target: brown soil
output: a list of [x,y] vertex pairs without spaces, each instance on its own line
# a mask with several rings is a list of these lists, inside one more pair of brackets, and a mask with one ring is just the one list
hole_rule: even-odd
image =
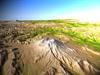
[[[39,26],[34,25],[30,24],[21,24],[17,23],[13,24],[14,23],[8,23],[2,22],[0,25],[0,75],[100,75],[100,57],[99,52],[96,52],[87,48],[87,47],[74,44],[68,37],[62,36],[49,36],[51,35],[40,37],[41,38],[34,37],[36,38],[32,38],[30,42],[24,41],[25,42],[20,42],[16,36],[17,33],[15,32],[20,31],[27,31],[38,27]],[[45,24],[40,24],[39,27],[43,26],[49,26],[51,25]],[[53,26],[57,26],[58,25],[53,23],[52,27]]]

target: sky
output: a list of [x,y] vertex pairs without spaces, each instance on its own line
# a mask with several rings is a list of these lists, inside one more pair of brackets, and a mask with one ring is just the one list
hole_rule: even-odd
[[95,20],[100,20],[100,0],[0,0],[0,19],[4,19],[17,20],[40,20],[55,19],[73,19],[88,20],[94,21]]

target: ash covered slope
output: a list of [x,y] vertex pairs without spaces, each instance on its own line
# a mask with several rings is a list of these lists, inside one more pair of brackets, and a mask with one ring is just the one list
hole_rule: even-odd
[[[33,44],[29,45],[35,49],[30,51],[32,51],[31,54],[32,56],[33,54],[33,62],[31,63],[34,63],[34,66],[33,66],[34,70],[34,74],[37,75],[99,75],[100,73],[100,71],[98,70],[84,58],[80,57],[80,55],[75,50],[68,47],[61,42],[55,39],[54,39],[44,38],[46,39],[39,40],[36,42],[35,42],[34,46]],[[35,65],[36,68],[34,68]]]
[[13,47],[6,48],[2,42],[2,47],[0,51],[0,75],[100,75],[100,71],[97,69],[90,63],[84,58],[80,55],[78,54],[76,50],[70,48],[66,45],[60,41],[52,38],[42,38],[44,39],[36,40],[27,45],[18,44],[14,45],[16,44],[14,42]]

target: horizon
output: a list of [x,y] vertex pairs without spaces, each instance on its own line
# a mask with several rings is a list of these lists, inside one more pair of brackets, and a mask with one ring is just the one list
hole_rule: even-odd
[[75,19],[83,21],[92,21],[90,22],[100,21],[100,0],[43,0],[45,1],[41,0],[16,0],[18,1],[14,0],[5,0],[1,2],[1,6],[0,8],[1,12],[0,16],[0,20],[45,20],[60,19]]

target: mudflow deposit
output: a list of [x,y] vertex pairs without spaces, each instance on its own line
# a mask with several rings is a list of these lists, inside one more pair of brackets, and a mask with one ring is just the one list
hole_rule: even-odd
[[[55,23],[51,23],[51,26],[49,24],[43,23],[39,24],[35,24],[20,22],[12,22],[6,21],[0,23],[0,75],[100,75],[100,60],[99,60],[95,58],[100,58],[100,55],[80,48],[79,46],[75,46],[68,41],[70,40],[66,37],[67,40],[64,40],[58,37],[58,38],[50,34],[42,34],[41,36],[37,35],[31,36],[30,32],[39,29],[37,28],[47,27],[57,27],[57,24]],[[59,24],[58,26],[62,25],[63,24]],[[67,41],[66,43],[63,41]]]

